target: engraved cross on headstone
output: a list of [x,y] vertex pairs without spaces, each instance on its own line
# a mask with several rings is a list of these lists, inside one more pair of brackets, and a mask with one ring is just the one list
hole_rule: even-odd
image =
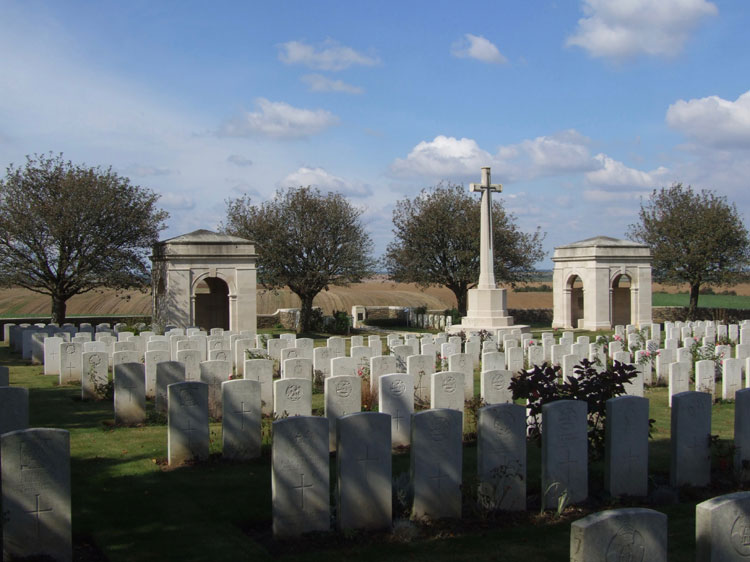
[[245,407],[247,403],[245,401],[241,401],[241,406],[239,410],[234,411],[235,414],[240,414],[242,422],[241,430],[245,428],[245,424],[246,414],[252,413],[252,409],[251,408],[247,409],[245,409]]
[[437,469],[435,475],[430,478],[437,481],[437,486],[438,490],[441,490],[442,479],[446,478],[450,475],[443,471],[441,466],[438,463]]
[[363,457],[357,459],[357,462],[362,463],[363,468],[365,475],[365,481],[369,486],[369,463],[375,462],[379,462],[379,456],[371,457],[369,454],[369,446],[365,444],[365,453]]
[[482,167],[482,179],[480,184],[473,183],[469,185],[472,192],[481,192],[480,245],[480,274],[478,284],[478,289],[496,289],[494,269],[491,192],[502,192],[502,184],[491,184],[491,180],[490,167]]
[[395,423],[395,429],[398,431],[400,428],[400,420],[402,420],[405,418],[401,414],[399,409],[396,409],[396,411],[395,415],[392,415],[392,418]]
[[304,474],[300,474],[300,485],[291,487],[294,489],[300,491],[300,509],[304,511],[304,492],[306,488],[311,488],[314,486],[311,484],[304,484]]
[[52,508],[42,509],[40,507],[40,494],[35,494],[35,503],[36,501],[35,509],[26,512],[34,517],[36,521],[36,532],[37,538],[39,538],[41,529],[40,527],[41,523],[40,519],[42,514],[54,512]]

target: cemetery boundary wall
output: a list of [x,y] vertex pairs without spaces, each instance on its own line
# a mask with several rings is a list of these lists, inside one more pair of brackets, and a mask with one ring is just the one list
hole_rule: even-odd
[[[709,308],[698,307],[696,311],[696,318],[693,320],[713,320],[728,324],[733,323],[737,323],[743,320],[750,319],[750,309]],[[663,323],[666,321],[688,321],[688,307],[652,307],[652,318],[654,323]]]

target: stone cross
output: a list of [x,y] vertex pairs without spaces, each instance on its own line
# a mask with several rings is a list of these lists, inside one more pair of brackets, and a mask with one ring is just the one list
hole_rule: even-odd
[[490,167],[482,167],[482,179],[480,184],[472,183],[470,185],[471,192],[481,192],[480,247],[480,274],[478,284],[478,289],[495,289],[496,285],[494,272],[493,236],[492,229],[492,215],[491,192],[502,192],[502,184],[490,184]]

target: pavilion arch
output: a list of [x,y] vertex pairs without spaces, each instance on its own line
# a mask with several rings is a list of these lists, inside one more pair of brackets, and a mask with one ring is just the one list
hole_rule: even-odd
[[585,307],[584,302],[584,287],[582,278],[578,273],[574,273],[569,276],[565,286],[566,297],[569,301],[568,306],[569,306],[570,316],[568,324],[577,327],[580,320],[583,320]]
[[[580,328],[590,330],[610,329],[617,324],[632,324],[643,326],[651,323],[651,254],[648,247],[634,242],[601,236],[555,248],[553,259],[554,265],[553,278],[554,306],[553,327],[568,328]],[[581,280],[580,289],[575,282],[576,278]]]
[[152,256],[152,274],[154,285],[154,320],[159,323],[178,327],[199,326],[206,329],[220,327],[238,332],[256,330],[256,256],[253,242],[237,237],[219,234],[206,230],[200,230],[157,243]]
[[191,296],[193,324],[206,330],[214,328],[230,329],[230,302],[236,299],[236,292],[233,288],[233,283],[222,274],[217,271],[215,277],[206,272],[196,277],[191,288]]
[[633,284],[631,277],[626,273],[618,273],[613,278],[610,285],[611,297],[612,325],[625,325],[630,324],[632,314],[631,307],[631,291]]

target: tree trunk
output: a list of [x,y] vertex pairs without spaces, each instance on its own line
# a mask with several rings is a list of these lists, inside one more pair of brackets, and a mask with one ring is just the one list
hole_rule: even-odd
[[453,285],[451,286],[447,286],[454,294],[456,298],[457,302],[457,309],[462,317],[466,316],[467,310],[467,302],[468,292],[466,286],[460,285]]
[[300,324],[299,331],[304,333],[312,331],[313,309],[313,300],[315,295],[305,295],[297,295],[301,298],[301,303]]
[[63,298],[56,295],[52,295],[52,301],[51,322],[59,325],[60,327],[65,322],[66,316],[66,299]]
[[688,315],[688,320],[695,320],[697,314],[697,310],[698,300],[699,296],[700,282],[695,282],[690,284],[690,295]]

